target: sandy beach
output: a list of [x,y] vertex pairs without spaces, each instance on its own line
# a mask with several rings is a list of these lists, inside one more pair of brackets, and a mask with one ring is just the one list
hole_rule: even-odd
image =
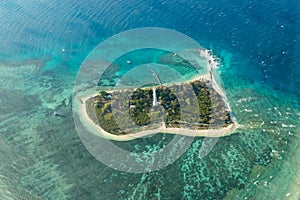
[[229,135],[233,133],[236,128],[238,128],[238,124],[233,119],[233,123],[228,126],[224,128],[218,129],[196,130],[189,129],[183,128],[168,128],[162,127],[155,129],[150,130],[146,130],[139,132],[130,134],[122,135],[118,135],[112,134],[108,132],[103,129],[93,121],[91,120],[86,111],[86,101],[91,98],[97,94],[93,94],[86,97],[82,97],[80,101],[78,98],[78,114],[81,122],[87,129],[95,134],[97,134],[104,138],[117,141],[127,141],[132,140],[138,138],[144,137],[159,133],[177,134],[194,137],[221,137]]

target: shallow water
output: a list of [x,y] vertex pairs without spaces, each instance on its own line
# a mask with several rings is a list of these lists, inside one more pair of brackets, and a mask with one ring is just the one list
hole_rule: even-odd
[[[0,140],[1,146],[0,163],[0,199],[151,199],[244,199],[299,199],[300,186],[299,167],[300,163],[299,150],[300,141],[299,132],[300,105],[299,80],[300,73],[299,66],[299,1],[268,1],[180,1],[95,1],[29,1],[5,0],[0,3],[0,103]],[[161,170],[143,174],[132,174],[116,171],[103,165],[90,155],[81,142],[75,129],[71,108],[71,98],[74,81],[81,64],[90,51],[100,42],[108,37],[125,30],[145,26],[158,26],[177,30],[197,40],[203,47],[211,49],[221,60],[222,65],[217,71],[220,75],[229,101],[239,123],[244,126],[237,134],[219,139],[212,151],[204,159],[199,159],[199,151],[204,138],[196,138],[190,148],[173,164]],[[169,141],[173,136],[159,134],[152,138],[143,139],[117,144],[124,148],[141,147],[141,150],[155,148]],[[66,117],[58,117],[53,116],[53,110]],[[153,54],[142,56],[141,62]]]

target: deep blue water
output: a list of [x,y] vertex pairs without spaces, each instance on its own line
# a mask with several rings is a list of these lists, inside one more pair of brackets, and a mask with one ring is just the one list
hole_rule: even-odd
[[[197,2],[189,1],[180,2],[166,1],[134,1],[130,2],[118,1],[95,1],[75,2],[71,1],[57,2],[45,2],[27,1],[23,2],[5,1],[1,3],[1,33],[2,41],[0,54],[3,59],[10,59],[47,56],[58,57],[62,59],[82,61],[90,50],[103,39],[119,32],[134,28],[151,26],[164,27],[177,30],[195,39],[203,46],[213,48],[217,53],[223,49],[232,52],[238,52],[233,55],[249,63],[245,66],[238,67],[240,71],[254,81],[258,81],[282,89],[290,89],[294,92],[300,93],[295,89],[299,85],[298,74],[299,54],[297,50],[299,46],[299,3],[295,1],[201,1]],[[70,67],[77,71],[79,64],[75,64]],[[67,53],[61,54],[61,48],[67,49]],[[242,65],[246,63],[238,63]]]
[[[246,1],[236,0],[175,1],[171,0],[124,1],[118,0],[110,1],[31,1],[5,0],[0,2],[0,99],[3,106],[0,110],[0,139],[2,152],[0,158],[0,198],[29,199],[35,198],[50,199],[156,199],[160,196],[164,199],[221,199],[226,197],[239,199],[248,195],[252,199],[269,199],[260,196],[264,190],[253,185],[254,176],[258,173],[266,177],[270,174],[283,173],[276,165],[292,165],[291,156],[296,150],[281,143],[293,141],[299,145],[299,128],[300,62],[300,2],[296,0],[277,0],[273,1],[261,0]],[[85,58],[98,43],[117,33],[139,27],[162,27],[176,30],[190,36],[206,48],[211,49],[220,58],[223,65],[220,71],[229,99],[242,122],[263,122],[277,121],[279,125],[269,124],[269,133],[262,132],[262,128],[245,130],[233,136],[222,139],[214,152],[204,160],[198,161],[193,154],[202,141],[199,138],[183,157],[170,166],[158,172],[135,175],[118,172],[106,167],[94,159],[85,149],[78,138],[71,115],[70,97],[77,72]],[[278,160],[270,158],[270,152],[274,147],[288,152],[286,159]],[[280,192],[276,193],[278,187],[285,184],[275,179],[268,198],[282,197]],[[253,113],[262,114],[259,120],[238,111],[245,108],[252,109]],[[71,117],[63,119],[54,118],[52,108]],[[238,100],[255,97],[258,101],[239,103]],[[296,125],[284,130],[281,124]],[[294,133],[295,139],[288,139],[288,132]],[[285,136],[274,136],[272,131],[278,132]],[[193,185],[192,189],[185,189],[186,185]],[[148,141],[137,141],[144,146]],[[218,155],[218,150],[224,151],[223,155]],[[205,182],[203,177],[208,177],[209,181]],[[281,193],[289,193],[287,188]],[[294,162],[299,164],[299,158]],[[230,160],[227,165],[224,160]]]

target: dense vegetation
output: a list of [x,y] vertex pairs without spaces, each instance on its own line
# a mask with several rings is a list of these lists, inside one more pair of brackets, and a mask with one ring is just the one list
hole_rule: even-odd
[[116,91],[110,94],[102,90],[98,95],[87,102],[87,110],[92,119],[93,117],[92,112],[95,112],[93,121],[97,123],[105,130],[114,134],[124,134],[129,130],[141,128],[157,128],[163,125],[167,127],[181,127],[197,129],[220,128],[232,123],[229,113],[225,108],[225,104],[221,96],[212,89],[208,82],[200,81],[194,81],[194,82],[170,86],[157,87],[156,91],[159,105],[157,106],[152,106],[153,96],[152,88],[143,88],[143,89]]

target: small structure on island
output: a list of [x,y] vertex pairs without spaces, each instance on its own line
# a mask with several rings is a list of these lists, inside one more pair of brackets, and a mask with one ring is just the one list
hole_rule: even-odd
[[158,104],[156,92],[156,87],[153,87],[153,106],[157,106]]

